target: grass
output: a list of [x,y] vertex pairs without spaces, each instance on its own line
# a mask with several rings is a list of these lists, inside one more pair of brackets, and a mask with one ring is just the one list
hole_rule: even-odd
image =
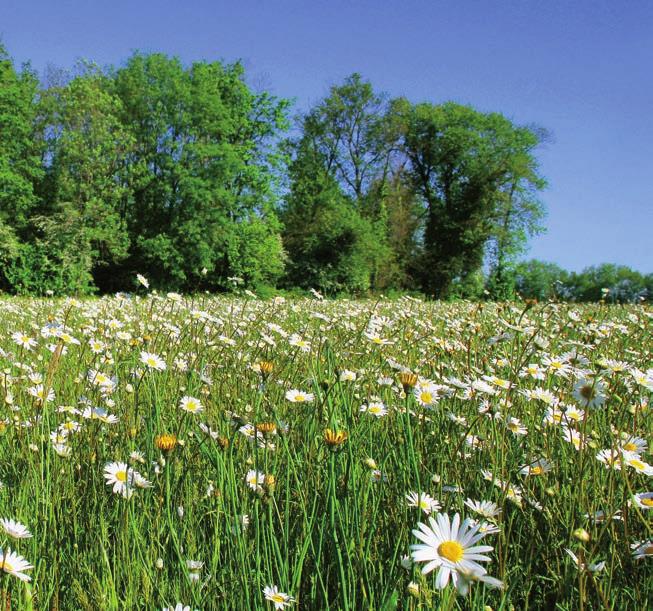
[[[32,562],[28,583],[0,570],[0,601],[17,609],[157,609],[182,603],[194,609],[272,609],[262,590],[273,585],[294,598],[293,607],[308,609],[580,609],[644,609],[653,597],[653,558],[635,559],[631,545],[651,539],[652,511],[632,498],[653,488],[646,472],[647,448],[626,456],[645,465],[610,468],[596,458],[601,449],[613,449],[618,459],[630,436],[651,440],[652,342],[653,314],[647,306],[483,304],[431,304],[408,298],[390,302],[294,300],[151,296],[76,300],[5,299],[1,301],[2,420],[0,442],[0,516],[24,523],[34,536],[17,540],[2,534],[0,542]],[[490,522],[500,530],[480,542],[492,546],[487,572],[504,583],[502,590],[475,583],[465,597],[452,586],[436,589],[436,570],[426,575],[405,560],[417,538],[410,532],[429,517],[406,500],[410,491],[431,495],[445,514],[480,519],[463,501],[494,501],[502,512]],[[152,484],[139,487],[128,472],[128,499],[107,485],[105,466],[125,462]],[[437,402],[421,406],[405,371],[417,373],[419,385],[431,379]],[[564,549],[569,548],[587,565],[605,560],[605,569],[595,573],[576,566]],[[204,410],[191,414],[179,406],[183,396],[198,398]],[[388,413],[379,418],[360,409],[371,402],[382,402]],[[166,369],[152,368],[143,362],[143,351],[161,357]],[[292,388],[314,396],[311,401],[291,402],[285,396]],[[542,458],[543,474],[522,474],[523,468]],[[336,446],[326,442],[325,429],[345,432]],[[173,449],[160,449],[162,433],[177,437]],[[36,341],[28,348],[11,338],[17,332]],[[553,423],[544,420],[549,407],[555,407]]]

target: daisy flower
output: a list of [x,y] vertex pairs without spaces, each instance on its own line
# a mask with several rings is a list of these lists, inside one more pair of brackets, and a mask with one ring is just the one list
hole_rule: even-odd
[[358,375],[354,372],[349,370],[344,370],[340,372],[339,377],[339,381],[355,381]]
[[438,399],[438,389],[434,383],[426,380],[420,382],[413,388],[413,394],[415,399],[420,406],[427,407],[433,405]]
[[635,560],[639,560],[644,558],[653,556],[653,540],[644,541],[638,542],[631,544],[632,554]]
[[106,485],[112,485],[114,494],[121,494],[124,498],[129,498],[133,492],[132,487],[134,476],[133,469],[129,468],[126,463],[118,462],[114,462],[105,464],[104,472],[104,476],[106,480]]
[[378,418],[382,417],[387,414],[388,410],[382,402],[371,402],[366,405],[362,405],[360,408],[360,412],[366,412]]
[[245,477],[246,482],[251,489],[257,492],[262,490],[261,486],[265,480],[265,474],[261,472],[254,470],[249,470]]
[[148,288],[149,288],[149,282],[146,277],[139,273],[139,274],[136,275],[137,280],[143,287]]
[[514,417],[510,417],[506,422],[506,426],[513,434],[518,435],[526,435],[528,431],[526,427],[524,427],[520,420]]
[[26,350],[30,350],[37,345],[36,340],[20,332],[16,332],[11,335],[13,341],[20,347]]
[[626,437],[621,444],[622,451],[623,450],[634,453],[640,455],[647,451],[647,442],[645,439],[631,435]]
[[583,378],[576,383],[573,390],[572,395],[583,407],[594,408],[599,408],[606,402],[606,397],[604,393],[605,389],[605,385],[599,378]]
[[158,371],[162,371],[166,369],[166,364],[164,360],[159,356],[153,353],[142,351],[140,359],[142,363],[146,365],[149,369],[153,369]]
[[429,514],[440,509],[440,504],[436,499],[432,498],[429,494],[424,493],[411,492],[405,495],[408,502],[408,507],[419,507],[424,513]]
[[312,402],[314,399],[314,394],[293,389],[286,392],[285,396],[287,400],[298,403],[305,402]]
[[33,537],[32,536],[27,527],[22,524],[11,519],[0,519],[0,526],[8,536],[18,539],[27,538]]
[[263,591],[265,599],[273,603],[275,609],[283,609],[291,605],[295,602],[294,598],[286,593],[280,592],[277,586],[273,585],[274,586],[265,586]]
[[182,410],[192,414],[197,414],[203,412],[203,407],[199,399],[189,396],[183,396],[180,402],[180,407]]
[[648,476],[653,476],[653,466],[643,461],[639,455],[633,452],[622,451],[622,455],[623,459],[623,463],[637,471],[644,474]]
[[603,570],[606,566],[606,562],[604,561],[587,565],[586,563],[581,561],[574,553],[571,549],[565,548],[566,553],[571,557],[575,564],[577,568],[581,571],[587,571],[593,573],[597,573]]
[[502,511],[497,504],[491,501],[476,501],[468,498],[464,502],[464,504],[476,513],[486,518],[491,519],[498,517]]
[[637,506],[642,509],[653,509],[653,492],[646,492],[642,493],[634,494],[633,499]]
[[22,571],[34,568],[27,560],[9,549],[5,550],[0,550],[0,555],[1,561],[0,568],[6,572],[14,576],[23,581],[29,581],[32,579]]
[[411,554],[414,562],[424,562],[428,563],[422,568],[422,574],[427,574],[437,568],[436,587],[444,590],[451,576],[455,586],[461,574],[477,574],[482,575],[487,572],[478,562],[487,562],[491,559],[482,553],[492,551],[493,547],[485,545],[476,545],[485,535],[479,533],[479,525],[471,526],[469,518],[462,523],[457,512],[451,521],[448,515],[439,513],[434,517],[430,517],[428,525],[421,523],[411,532],[423,543],[411,545]]
[[531,463],[520,468],[520,474],[529,476],[533,476],[542,475],[551,471],[552,467],[551,463],[547,460],[543,458],[535,460]]

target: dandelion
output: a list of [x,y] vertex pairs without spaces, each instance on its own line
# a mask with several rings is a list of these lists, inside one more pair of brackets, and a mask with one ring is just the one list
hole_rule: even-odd
[[176,446],[178,442],[176,435],[172,434],[165,433],[156,436],[154,441],[155,445],[158,449],[162,451],[169,452],[173,450]]
[[327,445],[331,447],[335,448],[345,443],[348,437],[348,433],[346,431],[338,430],[333,430],[328,428],[323,431],[323,437]]

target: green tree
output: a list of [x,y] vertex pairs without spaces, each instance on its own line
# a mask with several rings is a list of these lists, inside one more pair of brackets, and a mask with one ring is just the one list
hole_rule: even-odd
[[29,218],[39,202],[34,187],[41,180],[43,173],[41,164],[42,146],[37,132],[38,104],[38,79],[29,66],[24,66],[21,72],[17,71],[11,59],[2,45],[0,45],[0,260],[3,264],[5,278],[4,283],[5,288],[10,288],[11,281],[7,276],[7,268],[15,264],[20,255],[20,249],[29,225]]
[[425,212],[421,281],[424,290],[438,297],[446,296],[454,279],[460,281],[481,267],[486,246],[496,225],[498,205],[512,183],[529,180],[518,176],[518,171],[524,166],[522,156],[531,156],[522,143],[531,130],[514,126],[508,119],[497,113],[483,114],[469,107],[449,102],[441,105],[425,104],[410,105],[406,100],[397,100],[394,105],[394,113],[400,126],[400,140],[414,188],[424,202]]
[[555,297],[570,298],[567,286],[569,278],[569,273],[558,265],[533,259],[528,261],[517,263],[514,268],[515,286],[517,292],[522,298],[537,299],[542,301]]
[[[289,277],[303,286],[316,286],[330,292],[342,290],[356,291],[383,286],[393,278],[393,256],[389,243],[389,212],[384,202],[394,142],[389,129],[387,97],[374,91],[370,83],[363,80],[359,74],[352,74],[342,84],[331,87],[329,94],[298,120],[301,136],[289,144],[293,160],[289,169],[290,191],[283,216],[285,225],[284,242],[290,256]],[[313,219],[305,224],[301,219]]]
[[111,267],[128,256],[129,239],[123,215],[131,194],[131,169],[127,161],[135,143],[119,121],[121,102],[112,92],[112,83],[94,66],[86,65],[79,75],[62,87],[53,87],[44,92],[42,102],[46,117],[47,173],[43,207],[31,220],[37,230],[36,240],[49,259],[66,272],[66,291],[88,292],[94,289],[94,273],[101,278],[111,273]]
[[605,299],[610,302],[623,303],[635,302],[650,297],[651,278],[644,275],[626,266],[605,263],[600,265],[587,267],[581,273],[572,273],[566,283],[568,295],[576,301],[584,302]]
[[514,297],[514,265],[517,257],[525,252],[528,239],[543,232],[544,228],[541,223],[545,216],[544,206],[539,197],[539,192],[546,187],[546,182],[539,172],[539,164],[533,152],[549,137],[547,132],[540,128],[516,129],[514,136],[514,153],[510,159],[509,176],[505,184],[497,193],[494,215],[488,249],[489,267],[488,288],[490,296],[495,299],[510,299]]
[[289,169],[290,187],[282,214],[284,226],[283,240],[289,256],[286,284],[308,288],[317,288],[327,293],[364,291],[370,287],[375,261],[379,253],[378,242],[374,238],[374,228],[372,222],[360,215],[348,196],[344,194],[335,178],[328,170],[324,159],[308,139],[304,138],[296,144],[297,150]]
[[[132,244],[130,256],[123,268],[123,275],[146,270],[158,285],[180,288],[218,288],[226,284],[226,278],[240,273],[248,283],[273,283],[283,269],[284,255],[279,238],[279,226],[275,213],[276,195],[274,170],[277,157],[271,143],[286,126],[286,101],[276,99],[265,93],[255,94],[245,83],[241,64],[224,65],[219,62],[196,62],[186,69],[179,61],[160,54],[144,55],[136,54],[115,73],[116,92],[122,101],[122,121],[137,143],[129,161],[137,170],[132,200],[125,213]],[[256,248],[251,243],[252,238],[261,242]]]

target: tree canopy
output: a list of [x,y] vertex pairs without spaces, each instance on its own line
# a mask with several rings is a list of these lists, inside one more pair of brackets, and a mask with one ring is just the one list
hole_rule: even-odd
[[543,230],[544,207],[539,195],[546,186],[536,154],[549,136],[543,128],[517,124],[498,112],[486,112],[453,102],[414,102],[378,91],[358,73],[351,74],[297,118],[290,138],[290,101],[251,88],[240,62],[197,61],[187,65],[162,53],[135,53],[121,65],[102,69],[86,61],[70,72],[52,70],[42,84],[28,64],[18,68],[0,45],[0,289],[16,293],[93,293],[133,289],[136,275],[144,272],[158,289],[192,291],[226,289],[234,276],[253,287],[316,288],[328,294],[412,289],[439,298],[488,296],[499,300],[521,295],[599,299],[608,285],[615,299],[626,300],[647,293],[647,281],[628,268],[603,266],[575,275],[541,262],[518,263],[529,238]]

